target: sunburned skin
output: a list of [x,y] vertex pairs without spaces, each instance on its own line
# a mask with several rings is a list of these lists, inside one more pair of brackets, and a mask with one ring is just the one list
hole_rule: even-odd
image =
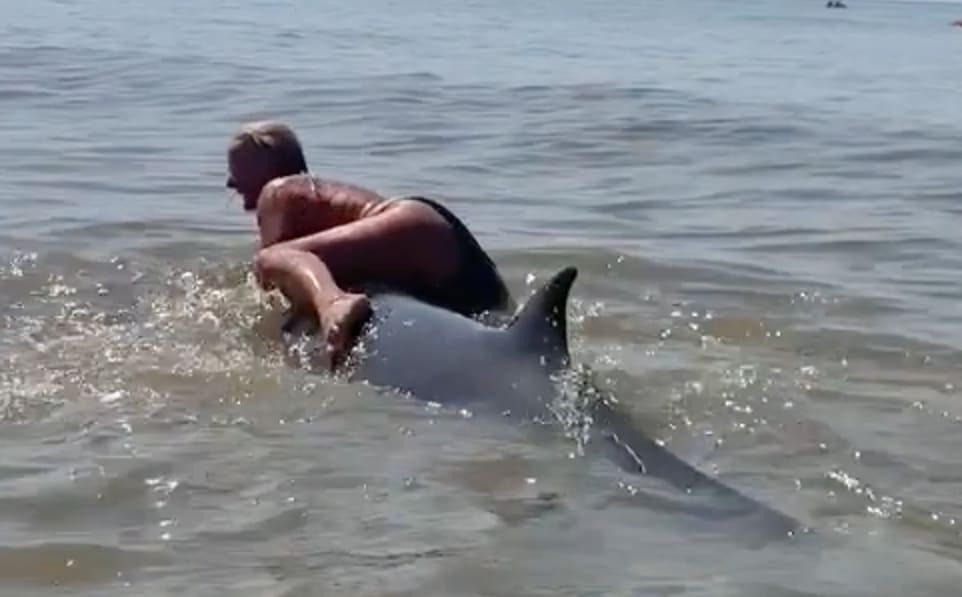
[[287,126],[271,122],[248,125],[230,142],[227,155],[229,174],[227,186],[242,195],[244,211],[255,212],[261,244],[253,260],[256,277],[263,288],[280,290],[290,302],[294,312],[313,316],[320,325],[332,363],[341,359],[354,331],[370,316],[370,299],[357,289],[371,285],[391,287],[401,292],[428,294],[453,302],[446,306],[458,311],[480,307],[455,291],[465,286],[463,277],[473,281],[481,279],[481,309],[494,308],[499,304],[483,304],[487,296],[499,297],[497,287],[505,288],[499,276],[471,236],[468,251],[464,247],[470,234],[462,225],[457,232],[450,219],[422,199],[389,199],[359,185],[309,176],[298,139]]

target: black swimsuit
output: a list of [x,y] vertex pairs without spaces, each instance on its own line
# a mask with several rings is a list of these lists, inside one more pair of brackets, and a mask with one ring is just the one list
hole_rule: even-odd
[[418,201],[429,206],[442,216],[451,226],[457,239],[458,249],[460,253],[459,268],[453,279],[439,286],[411,289],[411,294],[420,299],[468,316],[475,316],[490,312],[506,312],[514,308],[514,302],[496,266],[463,222],[451,211],[436,201],[422,197],[407,197],[406,199]]

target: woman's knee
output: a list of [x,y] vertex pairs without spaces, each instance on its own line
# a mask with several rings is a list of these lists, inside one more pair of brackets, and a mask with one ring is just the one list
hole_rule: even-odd
[[257,281],[262,287],[267,288],[273,287],[276,283],[277,276],[288,273],[295,261],[292,250],[279,247],[261,248],[255,255],[253,261],[253,267]]

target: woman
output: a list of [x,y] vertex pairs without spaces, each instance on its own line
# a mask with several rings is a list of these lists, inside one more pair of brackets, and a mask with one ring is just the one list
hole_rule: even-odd
[[317,179],[309,174],[301,144],[291,128],[279,122],[259,122],[245,125],[231,140],[227,154],[229,177],[226,184],[244,197],[244,210],[256,212],[261,244],[253,263],[258,280],[263,288],[278,287],[297,311],[315,316],[325,337],[333,364],[342,356],[355,332],[370,314],[370,303],[366,295],[345,290],[374,286],[386,286],[468,316],[512,309],[515,305],[495,265],[463,223],[453,213],[435,201],[419,197],[387,199],[369,190],[338,181]]

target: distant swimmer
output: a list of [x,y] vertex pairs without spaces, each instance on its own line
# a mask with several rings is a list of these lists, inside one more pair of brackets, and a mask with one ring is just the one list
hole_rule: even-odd
[[962,19],[961,19],[954,21],[952,24],[952,26],[962,28]]

